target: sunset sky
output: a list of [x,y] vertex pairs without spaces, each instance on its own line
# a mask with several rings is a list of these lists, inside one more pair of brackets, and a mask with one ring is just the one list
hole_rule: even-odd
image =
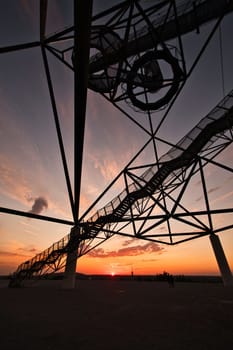
[[[0,54],[0,206],[70,220],[72,218],[53,117],[40,47]],[[81,195],[81,212],[85,211],[147,141],[148,135],[99,94],[89,90],[88,94]],[[116,236],[78,260],[77,271],[82,273],[99,274],[109,273],[128,274],[133,270],[135,274],[154,274],[166,271],[175,274],[220,274],[208,236],[177,245],[171,246]],[[221,43],[218,29],[173,106],[159,132],[159,137],[175,144],[205,116],[233,87],[233,54],[231,33],[233,33],[233,14],[228,14],[221,24]],[[29,259],[69,233],[70,226],[16,216],[1,213],[0,218],[0,274],[7,274],[13,272],[19,264]],[[0,3],[0,47],[19,44],[39,40],[39,0],[11,0]],[[73,72],[50,54],[48,56],[71,179],[73,182]],[[213,166],[207,168],[208,189],[211,209],[232,208],[233,184],[233,174]],[[46,33],[52,33],[72,24],[72,0],[50,0],[49,4]],[[213,26],[214,21],[200,28],[200,34],[193,32],[184,36],[184,49],[187,68],[191,67],[203,43]],[[188,192],[187,203],[192,210],[200,210],[202,201],[198,180],[194,179]],[[218,233],[232,271],[233,269],[233,229]],[[217,161],[233,167],[232,145],[218,157]],[[94,13],[120,1],[94,0]],[[149,164],[153,162],[150,150],[145,150],[136,164]],[[144,115],[133,111],[129,106],[125,105],[125,110],[134,116],[143,125],[147,123]],[[106,195],[106,203],[123,190],[120,183]],[[222,220],[233,224],[230,214],[219,216],[213,224],[219,225]],[[155,125],[164,113],[162,111],[153,115]],[[162,144],[158,144],[160,155],[167,151],[167,147]],[[222,43],[223,62],[221,62],[221,47]]]

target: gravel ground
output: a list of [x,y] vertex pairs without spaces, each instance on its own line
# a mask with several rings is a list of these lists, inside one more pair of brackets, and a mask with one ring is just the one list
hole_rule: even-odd
[[166,282],[113,281],[79,280],[75,289],[71,290],[64,290],[59,285],[59,281],[49,282],[18,289],[7,289],[5,281],[1,283],[0,294],[0,350],[7,350],[69,350],[73,349],[84,350],[132,350],[171,349],[188,350],[233,349],[233,289],[224,287],[217,283],[176,283],[175,287],[170,289]]

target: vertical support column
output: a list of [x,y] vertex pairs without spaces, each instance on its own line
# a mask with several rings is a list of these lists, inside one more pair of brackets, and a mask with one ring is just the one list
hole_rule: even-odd
[[224,286],[233,286],[233,277],[228,263],[223,249],[219,238],[217,235],[213,234],[211,234],[210,237],[210,239],[215,255],[221,274]]
[[80,233],[80,229],[79,227],[77,228],[75,227],[71,229],[69,242],[68,245],[69,250],[67,254],[65,270],[64,274],[63,287],[65,289],[71,289],[75,288],[76,274],[76,270],[78,254],[79,238]]
[[65,273],[63,283],[63,288],[66,289],[74,289],[75,287],[76,275],[77,257],[77,250],[67,254],[66,265],[65,269]]
[[92,0],[88,0],[82,1],[74,0],[74,58],[73,62],[74,68],[74,221],[76,226],[71,231],[70,242],[71,250],[67,254],[66,266],[63,287],[66,288],[74,288],[75,284],[77,257],[77,253],[79,241],[80,229],[78,229],[80,200],[81,182],[83,151],[85,125],[87,93],[88,84],[89,62],[90,40],[90,33],[92,9]]

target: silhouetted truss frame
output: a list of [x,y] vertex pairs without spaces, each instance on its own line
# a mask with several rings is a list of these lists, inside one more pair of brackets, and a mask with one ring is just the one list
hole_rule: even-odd
[[[228,130],[226,128],[219,133],[215,126],[216,142],[211,142],[201,150],[189,151],[180,144],[174,145],[158,137],[157,133],[173,105],[176,98],[194,69],[226,13],[233,10],[232,2],[223,1],[221,11],[213,6],[212,11],[207,11],[212,1],[179,1],[180,7],[173,1],[163,1],[144,10],[139,1],[125,1],[93,17],[91,13],[92,1],[78,2],[74,1],[74,25],[52,35],[45,36],[47,0],[40,0],[40,41],[0,48],[0,53],[15,51],[40,46],[42,54],[63,166],[70,203],[73,216],[72,221],[5,208],[0,208],[0,212],[73,226],[70,234],[30,260],[20,265],[16,273],[21,279],[44,274],[64,268],[67,253],[77,251],[76,257],[83,256],[116,234],[169,245],[173,245],[222,231],[231,229],[233,225],[224,226],[217,229],[213,228],[212,216],[224,213],[233,213],[233,208],[214,210],[210,209],[204,169],[207,164],[212,164],[232,173],[233,169],[215,161],[216,156],[232,143],[232,107],[233,96],[232,91],[216,108],[228,116],[230,123]],[[82,163],[78,159],[82,160],[86,106],[87,84],[91,85],[91,74],[103,68],[110,91],[99,91],[102,95],[148,135],[148,140],[128,164],[109,185],[84,214],[79,217],[80,188]],[[131,115],[122,108],[121,101],[128,99],[127,88],[119,92],[119,86],[126,83],[125,70],[129,73],[148,50],[158,49],[169,53],[171,49],[165,42],[174,37],[178,37],[180,74],[176,91],[166,103],[158,108],[164,108],[163,117],[155,129],[147,130]],[[74,72],[75,107],[74,112],[75,119],[74,194],[71,186],[59,119],[47,55],[48,51]],[[164,175],[163,180],[143,196],[130,202],[132,185],[136,188],[138,193],[145,188],[147,172],[151,169],[159,174],[169,162],[158,158],[156,142],[162,142],[192,158],[190,164],[171,169],[169,174]],[[92,34],[91,26],[107,28],[110,24],[112,37],[114,30],[124,32],[124,39],[120,41],[124,50],[115,47],[108,57],[101,58],[99,53],[89,60],[89,38]],[[182,35],[188,31],[199,30],[199,26],[210,18],[217,18],[213,28],[189,70],[186,69],[182,40]],[[190,211],[182,205],[182,198],[192,178],[196,173],[200,175],[206,209],[202,211]],[[94,215],[90,216],[97,204],[121,177],[124,183],[124,198],[119,195]],[[128,44],[131,31],[144,20],[151,34],[146,47],[142,44],[134,46]],[[153,144],[156,163],[133,167],[133,162],[149,144]],[[170,224],[171,220],[182,222],[190,227],[190,232],[173,232]],[[119,63],[113,84],[108,82],[112,79],[108,74],[109,61],[112,64]],[[162,13],[159,27],[155,31],[154,23],[158,23],[159,17],[153,23],[150,16],[155,14],[159,8]],[[110,215],[108,204],[114,208],[114,200],[123,205],[117,207],[119,216]],[[153,110],[145,108],[143,112],[149,120],[151,126]],[[164,232],[150,233],[164,223],[168,227]],[[185,21],[186,15],[192,19],[190,28]],[[191,6],[189,14],[183,7],[185,4]],[[169,15],[172,23],[166,32]],[[201,219],[203,216],[208,218],[208,225]],[[61,42],[66,43],[63,49],[58,48]],[[154,213],[157,205],[160,209],[160,214]],[[144,87],[145,102],[148,87]],[[138,176],[138,171],[146,169],[142,175]],[[135,43],[139,39],[135,30]],[[128,206],[124,207],[123,202],[128,200]],[[102,19],[109,20],[101,24]],[[167,205],[168,199],[172,206]],[[134,79],[135,74],[129,79]],[[126,54],[129,49],[130,55]]]

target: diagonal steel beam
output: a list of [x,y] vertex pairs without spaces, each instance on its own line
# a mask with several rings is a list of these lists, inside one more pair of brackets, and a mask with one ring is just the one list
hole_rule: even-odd
[[74,222],[70,220],[68,220],[52,217],[47,216],[43,215],[35,214],[34,213],[17,210],[12,209],[8,208],[0,207],[0,213],[4,213],[13,215],[22,216],[34,219],[38,219],[40,220],[53,222],[68,225],[74,225]]
[[31,48],[40,46],[40,42],[38,41],[34,41],[36,42],[30,42],[22,44],[8,46],[2,47],[0,47],[0,54],[3,53],[5,53],[15,51]]
[[42,44],[41,48],[44,65],[49,91],[50,98],[53,112],[54,119],[57,135],[62,162],[63,167],[66,181],[67,188],[69,196],[70,204],[73,216],[73,218],[75,217],[74,202],[72,190],[69,173],[68,168],[65,151],[62,134],[60,126],[59,118],[56,103],[54,91],[50,72],[48,60],[44,46]]

